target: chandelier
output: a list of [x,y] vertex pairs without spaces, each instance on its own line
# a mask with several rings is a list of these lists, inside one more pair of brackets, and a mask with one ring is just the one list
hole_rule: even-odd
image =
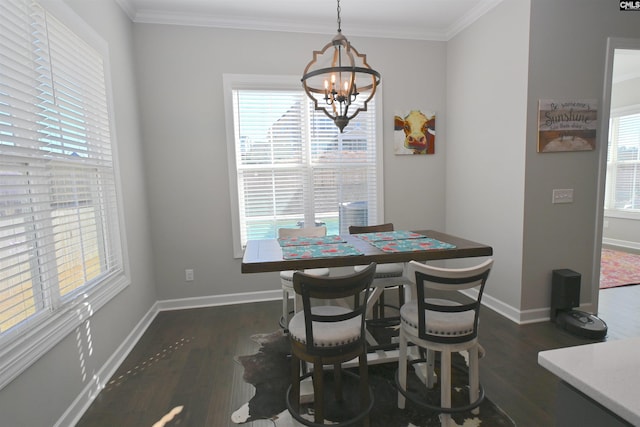
[[313,102],[316,110],[320,110],[335,122],[341,133],[347,125],[359,112],[367,110],[367,104],[373,97],[377,87],[380,83],[380,74],[371,68],[367,62],[365,54],[361,54],[355,49],[341,32],[340,0],[337,0],[337,35],[319,51],[313,51],[313,58],[306,67],[301,80],[304,90]]

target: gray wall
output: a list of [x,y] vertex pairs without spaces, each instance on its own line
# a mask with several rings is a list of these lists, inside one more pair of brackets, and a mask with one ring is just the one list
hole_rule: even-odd
[[514,320],[519,320],[521,289],[524,206],[525,123],[527,100],[526,82],[528,61],[529,1],[506,1],[501,3],[468,29],[447,43],[447,128],[448,136],[446,174],[446,228],[448,232],[491,244],[494,249],[495,262],[486,290],[485,302]]
[[[528,103],[526,143],[524,244],[521,310],[534,310],[549,305],[551,270],[559,268],[570,268],[582,274],[581,301],[585,304],[595,303],[599,278],[591,277],[595,243],[597,178],[599,164],[598,151],[585,152],[537,154],[536,150],[537,134],[537,104],[539,99],[557,98],[602,99],[607,37],[640,38],[640,16],[636,13],[619,11],[618,2],[598,0],[532,0],[529,54]],[[551,196],[553,188],[574,188],[574,204],[551,204]]]
[[[136,62],[146,165],[149,188],[150,217],[159,300],[281,289],[277,274],[240,274],[240,259],[233,259],[225,118],[223,102],[223,73],[300,75],[314,50],[323,47],[333,36],[143,24],[136,24],[134,29]],[[368,62],[382,74],[382,91],[384,106],[384,217],[401,229],[422,228],[445,229],[444,161],[447,138],[445,126],[445,43],[350,37],[347,26],[343,32],[358,50],[367,54]],[[436,111],[436,154],[432,156],[394,156],[393,151],[393,115],[414,108]],[[184,283],[185,268],[194,268],[195,282]]]
[[[0,425],[14,427],[52,427],[88,384],[104,383],[109,379],[94,377],[157,299],[154,286],[146,195],[147,191],[143,177],[143,153],[140,139],[135,77],[133,73],[132,24],[115,2],[100,1],[72,0],[66,2],[109,43],[111,54],[111,69],[117,125],[118,159],[123,185],[122,198],[124,205],[124,218],[127,235],[126,242],[130,263],[131,285],[96,313],[81,326],[80,340],[76,341],[76,334],[72,333],[0,392]],[[81,366],[81,355],[84,359],[85,366]],[[83,368],[86,378],[82,378]]]

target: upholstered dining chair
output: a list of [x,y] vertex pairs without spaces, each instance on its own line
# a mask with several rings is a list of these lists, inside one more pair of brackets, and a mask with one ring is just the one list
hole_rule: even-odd
[[[291,311],[289,308],[289,298],[293,295],[293,312],[298,312],[299,299],[296,295],[293,288],[293,277],[294,271],[288,270],[280,272],[281,287],[283,291],[282,316],[279,323],[281,328],[286,329]],[[317,227],[295,228],[280,228],[278,231],[278,239],[297,237],[321,237],[326,236],[326,226],[315,226]],[[327,268],[316,268],[314,269],[306,269],[305,273],[317,276],[328,276],[331,271]]]
[[[404,263],[390,263],[386,264],[377,264],[376,273],[374,277],[368,310],[367,317],[370,317],[372,313],[374,318],[384,319],[386,317],[385,312],[385,290],[395,288],[398,290],[398,307],[387,305],[399,310],[404,302],[404,286],[411,284],[410,280],[404,275]],[[349,234],[355,234],[379,232],[389,232],[394,231],[394,227],[393,223],[386,223],[382,224],[365,226],[349,226]],[[359,271],[367,266],[355,266],[354,270]]]
[[[292,317],[288,327],[292,351],[291,364],[292,383],[287,392],[286,401],[288,410],[295,419],[304,425],[313,426],[322,425],[326,415],[325,409],[329,403],[338,408],[339,415],[345,418],[334,420],[338,426],[359,424],[369,426],[369,413],[373,405],[373,395],[368,383],[367,353],[365,331],[365,315],[367,299],[377,264],[371,263],[359,272],[343,276],[329,277],[318,277],[299,272],[294,272],[293,281],[295,292],[301,296],[303,309]],[[312,375],[313,392],[314,420],[303,417],[300,411],[300,382]],[[346,401],[342,388],[344,375],[348,375],[357,379],[359,391],[359,405],[353,404],[349,405]],[[324,393],[324,369],[326,365],[333,366],[334,389],[333,400],[329,400],[330,393]],[[358,375],[342,369],[341,364],[358,358]],[[313,363],[312,373],[307,373],[302,369],[305,363]],[[331,304],[334,299],[341,299],[348,302],[347,306]]]
[[[441,268],[413,261],[408,263],[408,274],[415,288],[416,299],[404,304],[401,309],[401,323],[400,328],[398,381],[398,408],[405,408],[406,398],[421,406],[439,412],[443,427],[449,425],[451,412],[471,411],[478,413],[478,407],[485,396],[479,381],[479,370],[478,359],[479,347],[477,335],[478,331],[479,313],[483,291],[493,263],[493,259],[489,259],[475,266],[463,268]],[[438,380],[440,388],[440,407],[426,403],[417,392],[407,390],[407,366],[426,361],[426,387],[433,388],[435,379],[435,352],[440,352],[440,374]],[[468,351],[468,381],[470,403],[468,405],[452,407],[451,396],[451,356],[453,352]],[[474,289],[473,296],[469,302],[458,302],[454,299],[447,299],[446,293]],[[408,342],[426,350],[426,359],[415,359],[408,363]]]

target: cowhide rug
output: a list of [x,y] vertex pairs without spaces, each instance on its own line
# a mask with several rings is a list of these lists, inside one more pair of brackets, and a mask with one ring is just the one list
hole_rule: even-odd
[[[253,398],[232,414],[231,419],[235,424],[272,425],[279,427],[297,426],[286,409],[285,394],[290,383],[289,354],[289,340],[280,330],[273,333],[256,335],[251,338],[262,346],[256,354],[236,357],[237,361],[244,367],[244,380],[254,386],[256,390]],[[372,427],[440,427],[439,414],[414,406],[408,400],[406,410],[397,409],[397,391],[395,381],[396,363],[369,365],[369,382],[374,394],[375,403],[370,415]],[[515,427],[514,422],[485,396],[478,416],[469,413],[453,414],[455,425],[467,427],[481,426],[503,427]],[[413,390],[424,390],[424,399],[435,404],[439,399],[439,389],[427,390],[415,376],[409,378],[409,388]],[[464,387],[454,388],[453,405],[468,403],[468,393]],[[466,373],[459,369],[453,369],[453,384],[466,382]],[[353,381],[345,387],[353,387],[353,392],[346,391],[344,396],[357,396],[357,384]],[[455,362],[464,364],[464,359],[458,355]],[[270,420],[267,424],[258,420]],[[326,389],[330,389],[330,384],[325,384]],[[327,376],[327,382],[332,377]]]

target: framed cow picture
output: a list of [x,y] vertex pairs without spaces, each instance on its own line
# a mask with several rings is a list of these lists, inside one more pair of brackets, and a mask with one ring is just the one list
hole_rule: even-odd
[[396,114],[394,118],[394,151],[396,155],[410,155],[431,154],[435,154],[435,113],[431,112],[424,112],[420,110],[411,110],[402,114]]

